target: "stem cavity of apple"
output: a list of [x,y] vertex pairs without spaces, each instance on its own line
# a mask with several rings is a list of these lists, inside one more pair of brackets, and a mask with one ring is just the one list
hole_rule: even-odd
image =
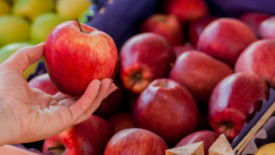
[[75,20],[77,23],[79,27],[81,32],[83,32],[83,30],[79,21],[77,17]]

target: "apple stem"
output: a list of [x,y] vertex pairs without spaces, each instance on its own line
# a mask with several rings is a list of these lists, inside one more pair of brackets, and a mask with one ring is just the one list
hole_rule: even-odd
[[53,147],[48,147],[47,150],[48,151],[61,149],[64,150],[66,148],[63,146],[57,146]]
[[77,17],[75,20],[77,23],[79,27],[81,32],[83,32],[83,30],[79,21]]

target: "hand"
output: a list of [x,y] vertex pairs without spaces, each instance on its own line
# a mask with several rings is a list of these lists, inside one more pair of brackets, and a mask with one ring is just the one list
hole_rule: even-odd
[[18,51],[2,64],[0,66],[0,146],[6,144],[25,143],[44,139],[50,137],[63,131],[70,126],[77,124],[87,119],[99,106],[102,100],[115,90],[118,88],[113,84],[111,79],[94,80],[90,83],[85,92],[80,98],[75,98],[59,93],[53,96],[45,93],[37,89],[31,89],[23,77],[23,73],[27,68],[30,65],[36,62],[44,56],[44,43],[43,43],[36,46],[23,48]]

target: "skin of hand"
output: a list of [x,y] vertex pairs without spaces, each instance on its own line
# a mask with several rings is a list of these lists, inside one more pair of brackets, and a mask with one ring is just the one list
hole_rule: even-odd
[[89,118],[89,117],[99,106],[103,99],[118,88],[113,84],[111,79],[95,80],[91,81],[84,94],[79,98],[73,98],[59,92],[54,96],[47,94],[40,90],[30,88],[27,82],[23,77],[23,73],[27,68],[30,65],[36,62],[44,56],[44,42],[36,46],[26,47],[21,49],[11,56],[10,58],[0,65],[0,146],[7,144],[12,144],[23,143],[41,140],[56,135],[71,126],[79,123]]

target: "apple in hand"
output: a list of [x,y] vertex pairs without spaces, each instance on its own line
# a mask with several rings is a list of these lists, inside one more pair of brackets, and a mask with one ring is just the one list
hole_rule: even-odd
[[238,72],[248,72],[259,76],[264,80],[265,80],[268,85],[274,88],[275,88],[275,77],[273,73],[275,72],[275,40],[267,39],[263,39],[265,40],[260,40],[252,44],[242,52],[242,53],[238,59],[235,66],[235,71]]
[[235,63],[238,57],[245,48],[251,43],[257,40],[257,38],[250,28],[242,22],[236,19],[230,18],[221,18],[215,20],[204,29],[199,38],[198,44],[197,46],[198,50],[202,51],[209,55],[230,65],[230,66],[234,66]]
[[144,33],[133,36],[123,45],[121,52],[121,69],[120,71],[121,79],[125,88],[134,93],[140,94],[152,81],[158,78],[163,78],[168,76],[169,71],[171,67],[170,66],[174,61],[176,57],[174,51],[165,38],[160,35],[153,33]]
[[43,148],[43,152],[45,153],[52,152],[56,155],[64,155],[62,154],[69,155],[102,155],[104,151],[104,149],[112,135],[113,135],[113,130],[109,124],[109,123],[102,119],[102,118],[95,116],[91,115],[90,118],[83,122],[74,126],[69,127],[69,128],[62,132],[52,137],[48,138],[44,141]]
[[176,57],[178,57],[183,53],[191,50],[195,50],[195,48],[189,45],[176,45],[178,46],[174,46],[173,48],[176,54]]
[[249,26],[256,36],[259,36],[258,30],[260,25],[262,22],[270,17],[270,15],[264,13],[254,12],[246,12],[248,13],[244,13],[240,18],[240,20],[241,20]]
[[46,41],[47,38],[53,28],[59,24],[60,24],[66,21],[67,19],[57,14],[53,13],[47,13],[42,15],[41,15],[36,18],[33,22],[31,28],[30,36],[33,43],[40,43]]
[[114,133],[116,133],[124,129],[131,128],[132,128],[134,127],[133,122],[133,115],[128,113],[118,113],[112,116],[107,120],[113,128],[114,129]]
[[201,33],[206,26],[216,19],[217,19],[217,18],[209,16],[205,16],[207,17],[203,17],[195,20],[191,22],[190,26],[189,27],[189,32],[188,30],[189,34],[187,35],[189,35],[189,39],[192,46],[197,47],[197,45],[198,39]]
[[118,88],[119,89],[115,91],[103,100],[98,108],[93,114],[99,116],[103,118],[107,118],[109,117],[119,110],[122,104],[122,102],[124,94],[124,89],[119,82],[115,81],[113,82]]
[[111,138],[106,147],[104,153],[104,155],[128,155],[132,154],[147,155],[165,155],[165,150],[168,149],[168,148],[164,140],[157,135],[147,130],[137,128],[134,128],[130,129],[125,129],[117,133]]
[[212,93],[209,104],[209,122],[212,129],[216,132],[220,134],[224,133],[228,140],[231,141],[238,135],[243,126],[245,122],[249,122],[252,117],[254,116],[255,112],[259,110],[261,106],[263,100],[268,98],[268,88],[265,82],[258,76],[253,74],[247,73],[236,73],[227,77],[220,82],[215,88]]
[[178,45],[183,43],[183,35],[182,26],[180,22],[177,17],[171,14],[170,15],[160,14],[154,14],[146,20],[145,21],[142,25],[141,29],[141,33],[149,32],[156,33],[165,37],[170,44],[170,45],[175,46],[173,45]]
[[135,127],[143,128],[153,132],[163,138],[169,146],[174,146],[180,139],[189,134],[193,132],[197,129],[198,121],[198,111],[197,106],[190,92],[186,88],[182,86],[178,83],[172,80],[168,79],[157,79],[150,84],[140,95],[134,109],[134,123]]
[[72,96],[77,97],[82,95],[86,89],[88,85],[92,80],[97,79],[110,78],[114,69],[116,61],[117,55],[117,51],[116,46],[113,40],[110,36],[105,33],[94,28],[74,21],[69,21],[58,25],[52,30],[47,39],[45,45],[45,61],[47,70],[52,81],[56,88],[61,92],[68,95]]
[[261,38],[266,39],[275,39],[275,16],[273,16],[265,20],[260,24],[259,29],[259,33]]
[[216,133],[211,131],[206,130],[202,130],[190,134],[182,139],[176,146],[177,147],[183,146],[194,143],[203,141],[204,150],[204,154],[207,155],[208,155],[208,150],[211,146],[216,140],[219,136],[220,135]]
[[171,70],[169,76],[169,78],[176,81],[187,88],[191,92],[197,103],[203,106],[203,107],[207,107],[210,96],[213,90],[218,83],[224,78],[233,73],[233,70],[226,64],[218,60],[217,60],[206,54],[198,51],[187,51],[179,56],[176,61]]
[[164,0],[163,7],[164,12],[168,14],[173,14],[177,16],[183,24],[184,21],[185,22],[191,21],[208,15],[208,10],[206,5],[204,1],[202,0]]
[[55,95],[58,91],[54,86],[50,78],[49,77],[48,73],[44,73],[44,74],[39,75],[35,77],[28,82],[30,87],[32,88],[36,88],[41,90],[51,95]]

